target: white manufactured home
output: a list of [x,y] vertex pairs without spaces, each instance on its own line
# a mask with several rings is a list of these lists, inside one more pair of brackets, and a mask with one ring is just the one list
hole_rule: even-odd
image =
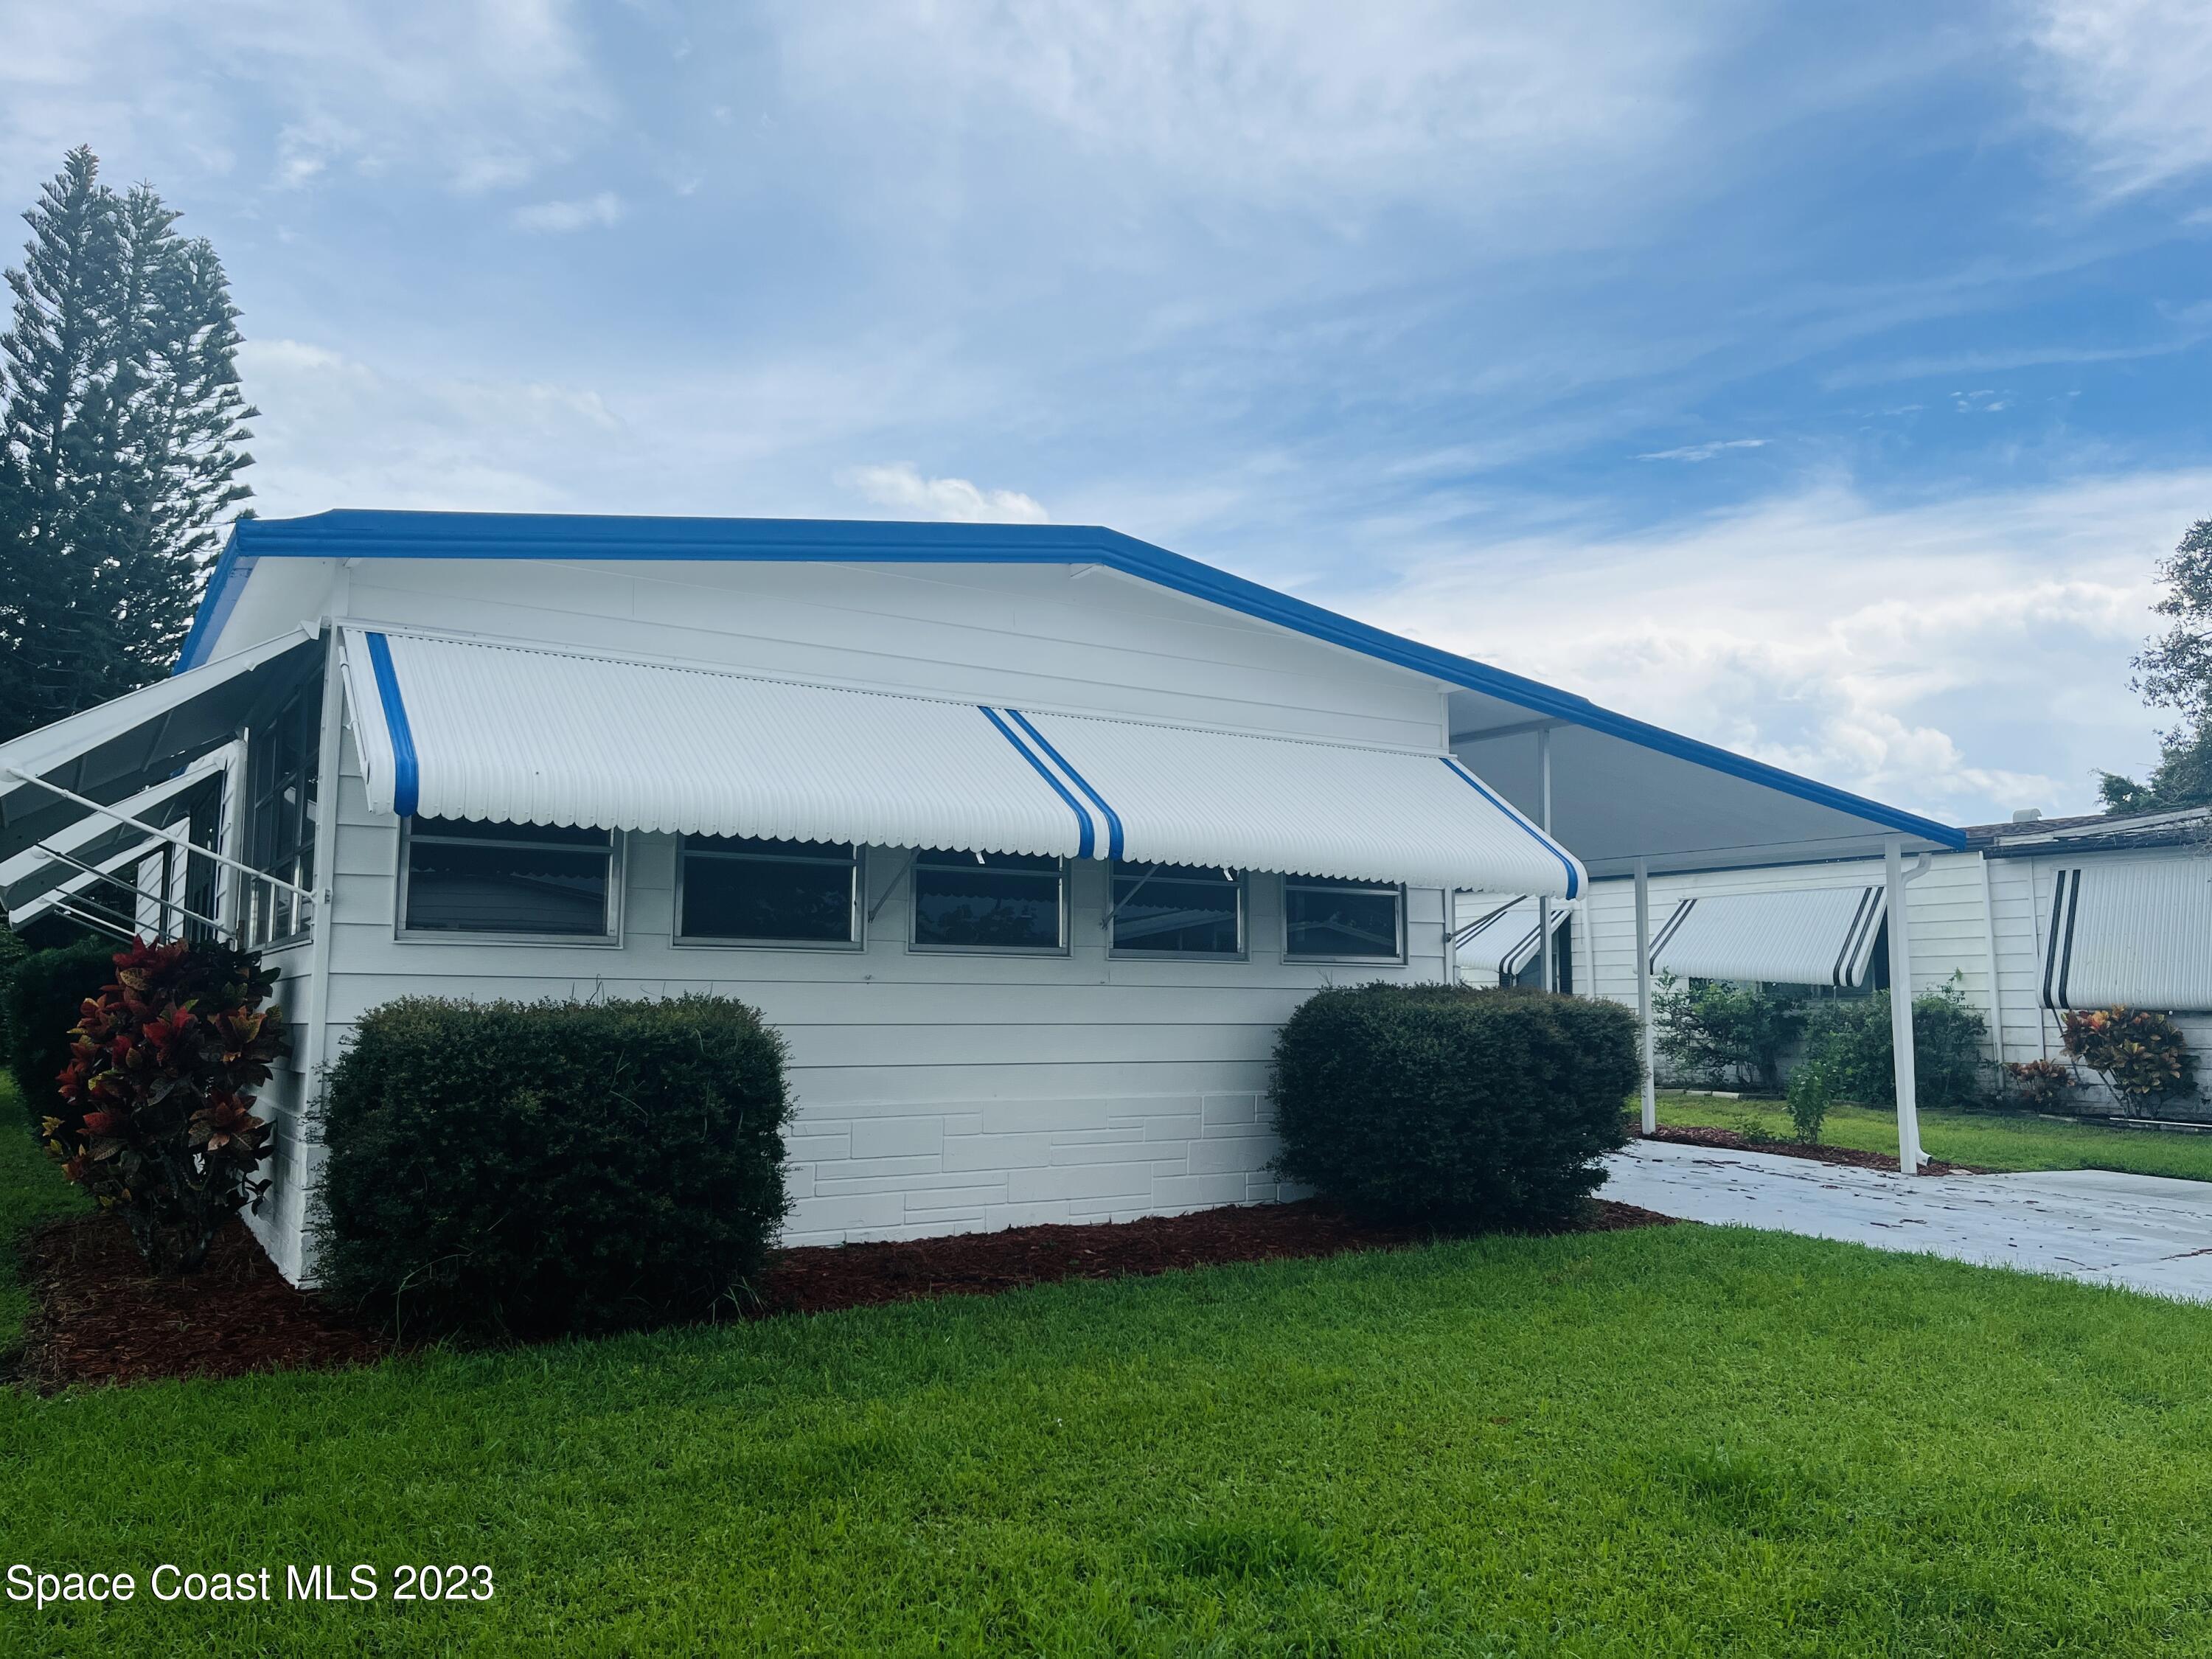
[[[288,1275],[311,1277],[318,1079],[364,1011],[409,994],[484,1000],[725,994],[755,1006],[790,1045],[792,1243],[893,1238],[1042,1222],[1128,1218],[1279,1197],[1266,1126],[1267,1061],[1277,1028],[1319,987],[1449,976],[1454,892],[1501,892],[1546,908],[1579,901],[1591,876],[1687,861],[1954,848],[1959,832],[1612,714],[1579,698],[1385,633],[1109,531],[1061,527],[343,512],[237,526],[173,678],[0,747],[0,889],[18,926],[43,915],[128,931],[221,930],[264,951],[294,1031],[291,1061],[264,1098],[279,1127],[275,1189],[253,1224]],[[119,875],[139,890],[130,915],[101,901]]]
[[[1985,1019],[1992,1062],[2063,1060],[2063,1013],[2120,1005],[2172,1012],[2212,1075],[2212,811],[2196,810],[2051,819],[2025,814],[2015,822],[1968,828],[1964,849],[1933,852],[1905,878],[1911,982],[1916,996],[1955,986]],[[1650,970],[1693,978],[1807,986],[1826,995],[1865,994],[1890,985],[1889,908],[1881,862],[1845,860],[1672,873],[1650,881]],[[1602,879],[1592,882],[1566,946],[1589,962],[1593,993],[1632,1003],[1638,972],[1632,884]],[[2120,1112],[2123,1104],[2088,1075],[2075,1103],[2083,1111]],[[2160,1102],[2160,1116],[2212,1120],[2212,1107],[2201,1099]]]

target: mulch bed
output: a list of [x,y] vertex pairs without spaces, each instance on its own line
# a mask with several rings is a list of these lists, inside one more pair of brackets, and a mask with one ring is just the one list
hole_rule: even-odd
[[[334,1369],[374,1362],[395,1349],[380,1330],[324,1298],[288,1285],[241,1224],[233,1222],[218,1238],[201,1273],[168,1280],[149,1273],[120,1217],[102,1214],[52,1224],[32,1236],[24,1267],[34,1305],[18,1369],[21,1379],[46,1390],[76,1383],[125,1383],[183,1376],[222,1377],[285,1369]],[[775,1255],[758,1287],[763,1316],[813,1313],[953,1295],[985,1295],[1055,1280],[1153,1273],[1204,1266],[1400,1248],[1426,1241],[1425,1231],[1364,1224],[1319,1200],[1119,1223],[1035,1226],[924,1240],[791,1249]],[[1580,1232],[1673,1224],[1673,1218],[1627,1205],[1596,1200]]]
[[[1328,1256],[1351,1251],[1400,1248],[1428,1241],[1426,1230],[1364,1224],[1320,1200],[1222,1209],[1123,1223],[1048,1224],[921,1240],[800,1248],[781,1252],[764,1277],[760,1293],[768,1313],[813,1313],[923,1297],[991,1293],[1066,1279],[1104,1279],[1237,1262]],[[1583,1231],[1603,1231],[1671,1224],[1674,1218],[1624,1204],[1597,1200]]]
[[[1899,1158],[1888,1154],[1823,1145],[1783,1141],[1754,1141],[1737,1131],[1710,1127],[1662,1126],[1650,1132],[1635,1131],[1639,1138],[1717,1149],[1759,1152],[1799,1158],[1831,1164],[1897,1172],[1901,1169]],[[1939,1175],[1987,1173],[1979,1167],[1931,1160],[1922,1167],[1925,1171]]]
[[228,1376],[281,1369],[333,1369],[378,1360],[391,1346],[375,1331],[322,1298],[289,1285],[242,1224],[233,1221],[217,1236],[199,1273],[169,1279],[150,1273],[120,1215],[106,1213],[52,1223],[32,1234],[22,1271],[33,1298],[19,1367],[23,1379],[46,1389],[76,1382],[133,1382],[177,1376]]

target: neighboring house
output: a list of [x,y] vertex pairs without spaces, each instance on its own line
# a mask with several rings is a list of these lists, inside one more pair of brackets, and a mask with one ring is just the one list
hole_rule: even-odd
[[[1992,1060],[2063,1060],[2062,1012],[2121,1004],[2173,1012],[2212,1076],[2212,811],[2195,810],[2021,821],[1969,828],[1964,850],[1936,853],[1906,887],[1912,986],[1917,995],[1955,984],[1989,1023]],[[1652,878],[1652,969],[1680,976],[1809,985],[1823,996],[1863,994],[1887,987],[1887,914],[1879,861],[1844,861],[1678,873]],[[1632,1002],[1635,992],[1634,932],[1628,883],[1594,880],[1586,902],[1595,938],[1596,994]],[[2118,1112],[2121,1103],[2087,1073],[2080,1109]],[[2203,1101],[2161,1103],[2160,1115],[2212,1118]]]
[[[1278,1197],[1266,1120],[1267,1060],[1280,1023],[1320,987],[1449,976],[1449,894],[1461,887],[1573,901],[1595,866],[1957,847],[1959,832],[1606,711],[1579,698],[1378,630],[1110,532],[1078,527],[351,513],[237,526],[173,678],[0,747],[0,886],[15,922],[45,915],[162,933],[218,929],[264,951],[294,1030],[293,1059],[264,1097],[280,1129],[273,1194],[252,1224],[285,1273],[309,1277],[317,1080],[363,1012],[400,995],[532,999],[719,993],[755,1005],[790,1044],[792,1242],[913,1237],[1025,1223],[1125,1218]],[[138,896],[101,899],[135,870]]]

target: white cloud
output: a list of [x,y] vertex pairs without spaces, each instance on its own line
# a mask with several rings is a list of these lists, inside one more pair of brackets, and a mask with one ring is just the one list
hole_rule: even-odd
[[507,382],[422,376],[373,365],[318,343],[282,338],[248,341],[240,353],[241,374],[259,400],[282,417],[255,422],[257,465],[246,477],[259,494],[254,504],[264,515],[289,516],[344,506],[496,510],[576,510],[592,503],[574,487],[585,459],[623,435],[623,422],[595,391],[541,382]]
[[611,228],[621,221],[625,210],[621,198],[612,191],[601,191],[584,199],[548,201],[519,208],[511,214],[509,222],[520,230],[542,233],[568,233],[592,228]]
[[926,477],[910,463],[854,468],[842,478],[847,486],[876,504],[915,518],[933,520],[1011,523],[1048,523],[1048,511],[1032,497],[1013,490],[982,489],[967,479],[954,477]]
[[2105,191],[2126,195],[2212,168],[2212,8],[2200,0],[2045,0],[2034,9],[2029,36],[2039,55],[2030,82],[2045,100],[2045,112],[2082,144],[2091,174]]
[[2152,629],[2153,563],[2212,502],[2212,471],[2101,477],[2040,490],[1972,494],[1916,506],[1881,508],[1843,485],[1825,485],[1711,518],[1614,538],[1559,532],[1425,558],[1383,593],[1339,593],[1330,602],[1432,642],[1583,693],[1603,703],[1843,787],[1962,823],[2001,818],[2016,805],[2091,811],[2094,768],[2139,769],[2154,757],[2154,720],[2127,689],[2127,658]]
[[87,141],[125,178],[153,174],[173,196],[193,167],[295,188],[325,182],[342,171],[422,176],[463,192],[516,184],[562,159],[612,113],[569,0],[457,0],[431,7],[361,6],[341,0],[228,0],[219,5],[169,9],[136,0],[79,0],[66,8],[15,6],[6,16],[7,52],[0,54],[0,185],[14,202],[50,173],[68,145]]
[[1589,182],[1580,169],[1662,178],[1662,141],[1697,118],[1698,78],[1720,33],[1708,8],[1672,8],[1662,16],[1626,0],[1562,0],[1549,8],[1470,7],[1449,0],[1348,7],[1326,0],[1139,0],[1106,9],[1021,0],[991,7],[939,6],[928,0],[874,0],[874,3],[782,8],[783,72],[803,94],[954,135],[1013,128],[1068,161],[1054,170],[1071,183],[1092,164],[1137,170],[1151,191],[1223,193],[1243,208],[1289,204],[1328,216],[1415,197],[1447,213],[1486,213],[1504,202],[1532,203]]
[[1667,460],[1695,463],[1704,462],[1729,451],[1763,447],[1770,441],[1765,439],[1752,438],[1725,441],[1717,441],[1639,454],[1635,458],[1641,460]]

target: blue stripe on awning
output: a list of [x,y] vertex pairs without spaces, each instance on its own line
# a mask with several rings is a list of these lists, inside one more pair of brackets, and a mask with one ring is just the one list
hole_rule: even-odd
[[398,683],[387,637],[380,632],[366,634],[372,669],[393,753],[395,777],[394,811],[405,818],[415,815],[419,797],[419,767],[411,730]]
[[1019,710],[1010,707],[1006,711],[1101,811],[1109,827],[1109,857],[1121,859],[1124,844],[1123,825],[1118,815],[1098,792],[1032,724]]
[[1573,899],[1578,895],[1579,878],[1575,864],[1551,841],[1492,792],[1455,758],[1449,757],[1438,757],[1443,764],[1473,787],[1503,814],[1558,859],[1566,872],[1565,898]]
[[976,706],[1066,803],[1079,823],[1079,856],[1088,859],[1095,854],[1095,827],[1090,815],[1036,752],[1028,748],[995,710],[988,706]]

